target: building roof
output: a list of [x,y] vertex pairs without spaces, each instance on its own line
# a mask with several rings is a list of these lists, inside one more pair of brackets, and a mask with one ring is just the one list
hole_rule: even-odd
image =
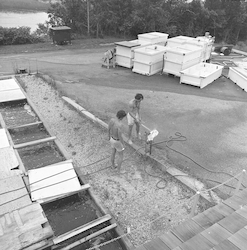
[[219,204],[211,208],[210,208],[172,229],[167,233],[144,244],[134,250],[247,250],[247,189],[244,189],[235,195]]
[[67,26],[60,26],[58,27],[52,27],[49,29],[54,30],[71,30],[71,28]]

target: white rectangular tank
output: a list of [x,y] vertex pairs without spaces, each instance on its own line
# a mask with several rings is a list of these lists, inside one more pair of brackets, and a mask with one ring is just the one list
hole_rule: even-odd
[[165,45],[168,37],[169,35],[165,33],[157,32],[151,32],[149,33],[139,34],[138,36],[138,40],[141,42],[147,42],[152,44],[156,44]]
[[229,70],[228,74],[228,78],[234,82],[236,84],[243,90],[247,92],[247,70],[243,68],[237,67],[230,67]]
[[164,60],[163,69],[163,73],[171,74],[176,76],[180,77],[181,74],[180,73],[181,71],[199,63],[200,63],[201,58],[199,57],[192,60],[188,61],[184,63],[179,63],[166,60]]
[[162,73],[163,61],[159,61],[151,63],[148,63],[136,61],[135,60],[134,58],[134,65],[132,71],[136,73],[144,75],[149,76],[153,75],[159,72]]
[[164,60],[167,61],[165,60],[169,61],[182,64],[192,60],[196,58],[201,57],[202,51],[202,49],[198,47],[199,48],[187,48],[185,44],[184,46],[173,48],[167,47],[166,52],[165,50]]
[[181,74],[180,79],[180,83],[183,83],[203,88],[217,79],[221,76],[223,68],[225,68],[223,66],[214,64],[206,63],[200,63],[196,65],[195,65],[184,70],[180,72]]
[[138,48],[149,45],[149,43],[145,42],[141,42],[137,40],[133,40],[129,41],[115,42],[116,48],[116,63],[117,65],[129,68],[132,68],[133,66],[134,51],[137,47]]
[[150,45],[145,47],[139,48],[135,50],[134,60],[133,61],[134,63],[132,71],[140,74],[147,75],[149,76],[162,71],[163,63],[163,58],[166,47],[159,45]]
[[163,61],[163,57],[165,50],[166,52],[166,47],[159,45],[150,45],[141,48],[137,48],[134,52],[134,57],[135,61],[147,63],[148,64],[153,63],[159,61]]
[[184,44],[186,41],[194,39],[195,38],[184,36],[178,36],[170,38],[167,41],[167,45],[165,46],[170,47],[178,47]]

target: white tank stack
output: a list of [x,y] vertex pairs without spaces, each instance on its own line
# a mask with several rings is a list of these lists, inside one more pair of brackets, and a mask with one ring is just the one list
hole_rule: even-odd
[[201,48],[196,48],[186,47],[186,45],[184,45],[180,47],[166,47],[166,50],[164,54],[163,73],[171,74],[179,77],[180,75],[180,71],[181,71],[199,63],[200,63],[201,59],[201,55],[202,51]]
[[180,83],[182,83],[187,84],[203,88],[217,79],[222,75],[222,71],[224,67],[219,65],[207,63],[200,63],[193,66],[182,71],[181,70]]
[[186,36],[177,36],[175,37],[169,38],[167,41],[167,45],[165,46],[170,47],[182,47],[185,43],[185,42],[189,40],[193,40],[194,38]]
[[165,46],[169,35],[165,33],[157,32],[152,32],[148,33],[140,34],[138,36],[138,40],[141,42],[147,42],[151,44],[156,44]]
[[150,45],[150,43],[143,41],[135,40],[133,40],[129,41],[115,42],[116,48],[116,64],[127,68],[132,68],[133,66],[134,51],[135,49],[149,45]]
[[134,53],[134,57],[133,61],[134,63],[132,71],[136,73],[142,74],[148,76],[153,75],[159,72],[162,72],[163,64],[163,60],[164,52],[166,51],[166,47],[159,45],[151,45],[144,47],[136,49],[135,49]]

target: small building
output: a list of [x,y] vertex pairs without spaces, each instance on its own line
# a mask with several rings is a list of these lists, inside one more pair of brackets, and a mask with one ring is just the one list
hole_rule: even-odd
[[60,26],[58,27],[51,27],[50,30],[50,35],[52,39],[54,44],[61,44],[70,43],[71,45],[71,28],[67,26]]

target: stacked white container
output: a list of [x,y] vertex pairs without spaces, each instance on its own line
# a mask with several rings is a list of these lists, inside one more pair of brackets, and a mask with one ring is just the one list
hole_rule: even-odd
[[137,73],[149,76],[158,73],[156,72],[161,72],[163,67],[163,60],[164,52],[166,51],[166,47],[159,45],[151,45],[149,46],[144,47],[136,49],[135,49],[134,53],[134,57],[133,61],[134,63],[132,71],[136,73]]
[[199,63],[200,63],[201,59],[201,55],[202,51],[201,48],[189,48],[185,45],[181,47],[167,47],[164,55],[164,59],[163,72],[165,73],[172,74],[179,77],[180,75],[180,71],[181,71]]
[[157,32],[152,32],[148,33],[140,34],[138,36],[138,40],[141,42],[147,42],[151,44],[156,44],[165,46],[169,35],[165,33]]
[[185,36],[176,36],[178,37],[169,38],[167,41],[167,45],[165,46],[170,47],[180,47],[184,45],[186,41],[191,40],[195,39],[194,38]]
[[134,50],[141,47],[146,46],[151,44],[147,42],[141,42],[138,40],[133,40],[131,41],[127,41],[117,42],[115,43],[116,47],[116,64],[127,68],[132,68],[133,66]]

